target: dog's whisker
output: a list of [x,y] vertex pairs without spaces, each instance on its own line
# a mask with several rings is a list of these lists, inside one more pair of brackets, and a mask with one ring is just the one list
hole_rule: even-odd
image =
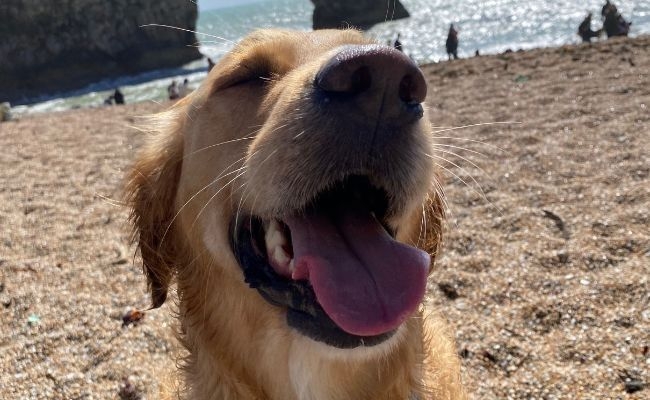
[[280,125],[276,127],[268,133],[271,134],[277,132],[277,131],[290,125],[290,123],[285,123],[287,124]]
[[437,149],[436,151],[442,153],[451,155],[458,158],[463,161],[469,164],[473,167],[480,171],[484,176],[489,177],[489,175],[485,172],[483,168],[482,168],[471,160],[456,153],[455,152],[441,149]]
[[112,206],[121,208],[129,204],[128,203],[128,202],[110,198],[106,196],[102,195],[98,193],[95,193],[95,196],[101,200]]
[[[419,247],[423,244],[421,243],[426,243],[426,212],[424,204],[421,205],[422,209],[422,215],[420,221],[420,230],[418,235],[418,239],[417,246]],[[424,241],[422,237],[424,231]]]
[[[463,184],[485,200],[489,204],[493,206],[497,211],[502,212],[497,206],[488,199],[486,195],[478,181],[462,167],[449,160],[442,157],[433,155],[425,154],[428,157],[441,160],[450,164],[457,168],[469,176],[476,186],[471,185],[466,181],[449,169],[442,165],[438,163],[435,164],[441,168],[453,175],[457,179],[463,183]],[[478,187],[478,190],[475,188]]]
[[443,127],[438,127],[430,125],[432,129],[436,129],[432,133],[433,136],[438,139],[444,139],[461,140],[470,142],[474,142],[493,147],[500,151],[505,152],[505,151],[497,146],[478,140],[466,138],[462,138],[445,136],[438,136],[439,132],[440,133],[459,130],[483,126],[503,125],[522,124],[521,122],[515,121],[497,121],[493,122],[488,122],[472,124],[465,125],[461,126]]
[[245,174],[246,170],[246,167],[243,167],[239,170],[243,170],[243,171],[237,174],[233,179],[229,181],[224,185],[210,197],[210,198],[197,214],[195,218],[190,226],[190,229],[192,229],[198,221],[201,215],[205,210],[210,203],[215,199],[217,195],[226,188],[237,179]]
[[[446,196],[441,183],[438,179],[434,179],[433,182],[435,194],[441,202],[442,206],[442,210],[443,215],[449,215],[449,219],[454,220],[454,213],[448,202],[447,196]],[[432,204],[430,204],[430,207],[435,214],[435,211]],[[446,221],[448,220],[445,216],[442,221]],[[455,221],[454,223],[457,228],[457,224]],[[436,166],[439,166],[438,163],[435,163]]]
[[434,143],[433,146],[435,148],[443,147],[461,150],[461,151],[465,151],[471,153],[484,157],[487,157],[487,155],[478,151],[465,147],[453,145],[438,143]]
[[[255,197],[251,206],[251,209],[255,209],[255,205],[260,196],[258,193]],[[252,222],[252,213],[249,217],[251,224]],[[252,230],[251,232],[251,241],[252,239]]]
[[293,137],[293,140],[296,140],[297,139],[307,131],[305,130],[302,131]]
[[[234,225],[236,228],[238,225],[239,218],[242,207],[243,204],[248,197],[248,196],[251,192],[245,189],[240,197],[240,199],[235,216],[235,220]],[[246,184],[246,182],[244,182],[239,188],[238,190],[241,190]]]
[[493,144],[483,141],[475,139],[457,137],[447,136],[434,136],[435,140],[436,139],[455,140],[460,141],[475,143],[482,145],[487,146],[499,151],[500,152],[507,153],[507,151]]
[[[471,189],[483,197],[488,201],[481,189],[481,191],[476,190],[474,186],[470,184],[455,173],[450,169],[441,164],[436,162],[435,164],[439,167],[443,169],[451,174],[460,181],[467,187]],[[443,157],[431,155],[425,153],[426,156],[430,158],[435,159],[441,160],[451,165],[460,170],[469,176],[471,180],[475,183],[477,187],[481,188],[480,184],[476,181],[472,175],[467,172],[464,168],[447,159]]]
[[255,136],[249,136],[247,137],[239,138],[230,140],[206,146],[202,148],[196,150],[184,156],[183,159],[185,159],[198,153],[212,148],[220,146],[225,144],[236,143],[241,141],[255,139]]
[[445,212],[448,210],[450,210],[447,198],[440,182],[437,178],[432,179],[433,189],[435,194],[442,204],[442,211]]
[[[257,173],[262,170],[261,166],[265,163],[275,154],[276,154],[279,149],[276,149],[270,153],[259,165],[259,167],[255,173],[251,178],[251,180],[254,179]],[[242,202],[245,201],[244,194],[246,194],[246,190],[245,189],[240,198],[240,201],[238,207],[235,222],[235,226],[237,226],[239,215],[240,209],[241,211]],[[243,181],[245,182],[236,190],[241,190],[247,183],[247,181]],[[272,175],[271,180],[272,180],[275,175]],[[247,194],[246,197],[248,196]]]
[[[431,132],[435,135],[438,133],[458,130],[470,128],[483,126],[504,125],[522,124],[522,122],[514,121],[494,121],[492,122],[486,122],[480,123],[470,124],[459,126],[448,127]],[[430,127],[434,128],[433,126]]]
[[197,197],[201,193],[211,186],[218,182],[221,179],[238,172],[246,167],[242,167],[233,171],[229,172],[222,176],[222,174],[238,162],[244,160],[246,157],[242,157],[231,164],[224,169],[217,177],[195,193],[181,206],[167,226],[160,242],[159,249],[163,244],[165,239],[171,227],[175,221],[187,205]]
[[170,25],[150,23],[150,24],[139,25],[141,28],[146,27],[161,27],[165,28],[178,30],[193,33],[199,35],[205,36],[220,40],[224,42],[232,44],[236,44],[236,42],[219,36],[214,35],[187,29],[175,26]]
[[449,206],[448,200],[443,189],[441,182],[440,182],[436,179],[435,178],[434,183],[436,194],[440,200],[443,206],[443,211],[447,212],[447,211],[451,213],[452,212]]

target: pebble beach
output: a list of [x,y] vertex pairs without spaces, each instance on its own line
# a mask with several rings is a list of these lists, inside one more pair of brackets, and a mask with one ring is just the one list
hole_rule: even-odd
[[[427,305],[442,311],[455,331],[464,382],[473,399],[647,399],[650,389],[650,36],[504,53],[422,66],[429,85],[427,104],[436,142],[434,160],[439,166],[448,207],[443,246],[430,280]],[[157,399],[161,378],[174,368],[179,351],[173,332],[172,303],[152,311],[139,258],[131,243],[127,209],[122,202],[123,177],[144,138],[135,128],[139,116],[161,111],[171,104],[148,103],[27,115],[0,125],[0,372],[0,399]],[[145,310],[141,319],[124,320],[125,314],[134,309]]]

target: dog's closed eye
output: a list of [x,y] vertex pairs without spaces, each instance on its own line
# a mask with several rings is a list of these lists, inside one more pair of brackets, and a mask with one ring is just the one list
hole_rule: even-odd
[[273,73],[267,65],[256,63],[258,64],[246,65],[241,65],[238,72],[231,77],[232,82],[223,88],[246,84],[257,84],[266,82],[272,79],[272,75],[278,75]]
[[[233,53],[216,68],[211,74],[216,76],[213,86],[212,93],[238,85],[247,84],[259,84],[271,81],[287,72],[295,62],[296,55],[294,51],[287,51],[281,48],[284,44],[280,43],[276,44],[272,43],[265,46],[255,46],[247,48],[243,54]],[[252,37],[249,41],[254,41]]]

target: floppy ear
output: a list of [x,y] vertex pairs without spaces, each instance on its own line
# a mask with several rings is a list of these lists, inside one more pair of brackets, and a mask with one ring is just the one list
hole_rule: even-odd
[[146,137],[144,145],[127,176],[126,193],[128,203],[131,208],[131,221],[133,225],[133,241],[137,242],[143,259],[143,269],[147,277],[153,308],[161,307],[167,296],[167,291],[178,265],[180,250],[180,244],[172,224],[175,213],[175,201],[182,164],[183,148],[183,114],[178,105],[168,111],[149,117],[147,125],[141,130],[151,135]]

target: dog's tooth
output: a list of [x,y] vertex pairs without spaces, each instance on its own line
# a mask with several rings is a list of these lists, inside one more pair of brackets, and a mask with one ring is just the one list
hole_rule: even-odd
[[283,266],[288,265],[291,259],[282,246],[276,246],[274,250],[273,258],[278,264]]
[[265,235],[265,239],[267,243],[271,241],[271,239],[274,234],[278,229],[278,224],[276,220],[271,220],[268,224],[266,228]]
[[276,247],[286,244],[286,239],[283,234],[279,224],[276,220],[272,220],[269,224],[265,234],[265,240],[267,249],[273,249]]

